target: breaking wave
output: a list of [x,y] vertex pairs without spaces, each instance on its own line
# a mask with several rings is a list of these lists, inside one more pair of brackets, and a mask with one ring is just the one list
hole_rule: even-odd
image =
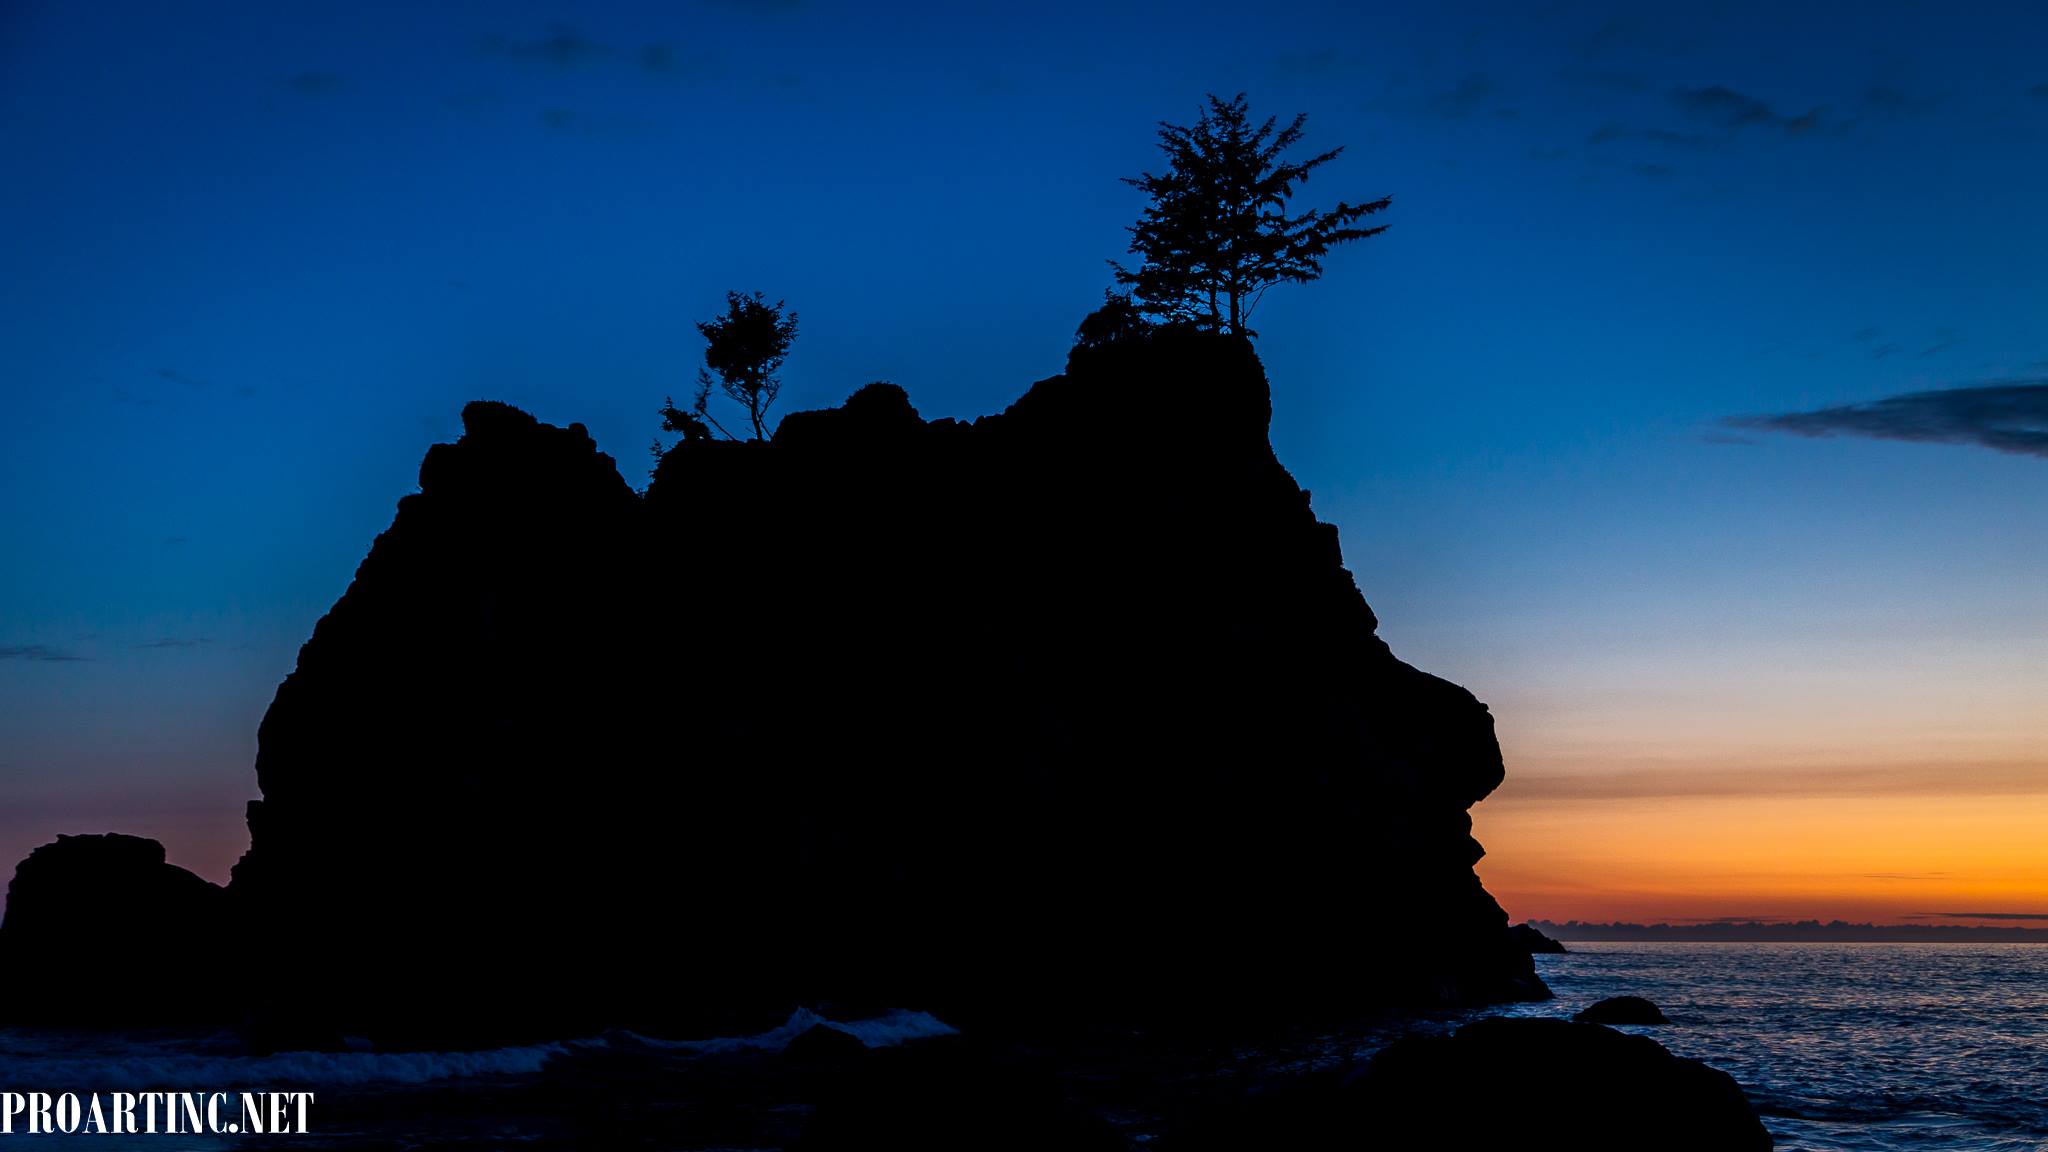
[[781,1026],[751,1036],[694,1040],[664,1040],[622,1031],[592,1037],[476,1051],[374,1052],[285,1052],[262,1056],[241,1055],[225,1050],[231,1042],[223,1036],[145,1037],[0,1031],[0,1082],[21,1091],[180,1091],[257,1085],[347,1087],[417,1084],[440,1080],[513,1077],[537,1074],[550,1060],[582,1051],[638,1047],[709,1056],[729,1053],[778,1051],[804,1032],[821,1025],[851,1034],[870,1047],[883,1047],[956,1031],[927,1012],[898,1010],[872,1018],[841,1023],[800,1007]]

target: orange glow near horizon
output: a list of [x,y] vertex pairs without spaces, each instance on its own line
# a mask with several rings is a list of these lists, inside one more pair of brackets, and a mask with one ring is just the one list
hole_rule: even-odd
[[[1503,787],[1473,808],[1474,834],[1486,850],[1477,872],[1513,919],[1654,922],[1739,918],[2018,925],[2048,929],[2048,672],[2026,630],[2005,625],[1976,635],[1959,626],[1957,635],[1902,644],[1899,652],[1852,659],[1821,640],[1783,641],[1771,659],[1737,659],[1707,643],[1588,644],[1561,651],[1543,679],[1455,667],[1491,706],[1508,769]],[[2044,918],[1985,920],[1954,913]]]
[[1938,793],[1913,786],[1913,772],[1876,772],[1871,792],[1803,794],[1780,787],[1744,792],[1742,774],[1702,773],[1703,778],[1730,777],[1721,793],[1695,779],[1683,783],[1685,794],[1588,796],[1582,783],[1559,788],[1556,777],[1529,776],[1519,790],[1514,770],[1501,791],[1474,808],[1475,834],[1488,851],[1478,873],[1514,919],[1656,922],[1741,917],[1897,922],[1989,923],[1958,913],[2048,914],[2048,790],[2014,791],[2027,777],[2048,778],[2048,768],[2009,764],[1995,771],[1959,766],[1951,778],[1955,790]]

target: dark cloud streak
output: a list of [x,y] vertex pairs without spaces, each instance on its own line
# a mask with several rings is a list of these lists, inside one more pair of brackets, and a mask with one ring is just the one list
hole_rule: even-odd
[[1447,119],[1465,119],[1485,110],[1494,100],[1498,93],[1496,86],[1487,74],[1475,72],[1467,75],[1454,87],[1434,94],[1429,100],[1428,109],[1431,114]]
[[335,91],[343,85],[342,77],[336,73],[320,71],[304,71],[283,79],[279,83],[284,87],[303,96],[314,97]]
[[664,41],[645,45],[637,57],[642,70],[655,75],[690,80],[698,80],[719,75],[724,71],[723,58],[715,52],[707,50],[682,50],[672,43]]
[[2028,380],[1962,388],[1908,393],[1869,403],[1769,415],[1732,417],[1723,422],[1729,427],[1784,432],[1815,438],[1842,435],[1908,442],[1970,444],[2008,453],[2048,457],[2048,381]]
[[602,60],[613,53],[610,47],[587,38],[566,25],[555,25],[546,36],[536,40],[523,41],[495,35],[484,38],[483,49],[487,53],[512,59],[547,64],[562,68],[570,68]]
[[1860,795],[2033,795],[2048,793],[2048,772],[2033,763],[1989,762],[1903,764],[1880,766],[1811,766],[1761,765],[1725,768],[1694,768],[1657,765],[1625,770],[1597,772],[1511,774],[1506,784],[1486,802],[1498,806],[1537,803],[1713,797],[1818,797]]
[[1712,85],[1698,88],[1680,87],[1672,90],[1671,99],[1680,110],[1694,119],[1730,132],[1752,127],[1777,128],[1790,135],[1800,135],[1819,127],[1823,110],[1817,107],[1797,116],[1789,116],[1778,112],[1766,102],[1722,85]]
[[0,646],[0,660],[12,659],[49,663],[83,662],[88,658],[38,644]]
[[1275,72],[1283,76],[1299,78],[1319,78],[1343,75],[1363,68],[1362,61],[1344,55],[1331,47],[1311,51],[1282,53],[1275,58],[1273,66]]

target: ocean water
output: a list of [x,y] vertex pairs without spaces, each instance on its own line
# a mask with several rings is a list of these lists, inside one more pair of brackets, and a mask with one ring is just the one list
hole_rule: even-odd
[[[523,1046],[452,1052],[287,1052],[250,1056],[230,1032],[159,1031],[120,1033],[0,1029],[0,1091],[91,1092],[298,1090],[314,1092],[311,1133],[266,1138],[212,1133],[124,1135],[79,1132],[35,1135],[31,1144],[44,1150],[144,1148],[162,1152],[196,1152],[255,1147],[422,1149],[521,1148],[542,1152],[610,1145],[625,1137],[589,1119],[595,1103],[596,1111],[690,1107],[755,1077],[796,1037],[818,1025],[852,1034],[874,1049],[956,1031],[928,1013],[900,1010],[858,1020],[836,1021],[800,1007],[781,1026],[752,1036],[671,1041],[623,1031]],[[644,1136],[631,1118],[619,1122],[627,1135]]]
[[[1674,1021],[1669,1027],[1630,1029],[1730,1073],[1743,1086],[1782,1148],[1816,1152],[2048,1152],[2048,946],[2021,944],[1727,944],[1571,943],[1572,954],[1536,958],[1555,1000],[1479,1013],[1566,1016],[1607,995],[1633,994],[1651,998]],[[301,1149],[409,1148],[419,1150],[515,1148],[538,1152],[608,1146],[762,1148],[786,1147],[804,1120],[775,1054],[810,1026],[825,1022],[879,1047],[952,1031],[943,1022],[918,1011],[840,1023],[801,1010],[782,1026],[755,1036],[709,1041],[665,1041],[623,1032],[480,1052],[240,1054],[232,1035],[195,1033],[77,1034],[0,1030],[0,1089],[58,1091],[310,1089],[315,1134],[276,1140]],[[1279,1070],[1363,1059],[1398,1031],[1450,1029],[1472,1016],[1465,1015],[1415,1021],[1384,1032],[1324,1036],[1279,1049],[1234,1054],[1233,1062]],[[37,1136],[34,1147],[52,1149],[133,1147],[172,1152],[273,1146],[245,1136],[79,1136]],[[1138,1142],[1154,1129],[1142,1091],[1136,1100],[1106,1100],[1104,1109]],[[1195,1068],[1186,1082],[1196,1093],[1210,1069]],[[1075,1075],[1100,1082],[1077,1062]]]
[[1509,1015],[1567,1015],[1607,995],[1640,994],[1659,1004],[1673,1025],[1629,1030],[1652,1036],[1674,1052],[1706,1061],[1739,1081],[1782,1148],[1817,1152],[2010,1152],[2048,1150],[2048,946],[2035,944],[1567,943],[1570,954],[1536,958],[1557,999],[1508,1009]]

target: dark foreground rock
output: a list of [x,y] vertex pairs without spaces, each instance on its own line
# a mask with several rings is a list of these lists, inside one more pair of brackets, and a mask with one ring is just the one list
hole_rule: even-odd
[[1771,1147],[1771,1139],[1731,1077],[1697,1061],[1675,1057],[1653,1041],[1600,1026],[1550,1018],[1493,1018],[1473,1023],[1451,1035],[1415,1036],[1395,1041],[1363,1064],[1271,1065],[1261,1074],[1209,1078],[1197,1093],[1164,1111],[1169,1121],[1149,1147],[1161,1152],[1240,1152],[1247,1149],[1489,1149],[1557,1147],[1596,1152],[1654,1150],[1737,1152]]
[[[1170,333],[1077,352],[1067,373],[1038,382],[1004,413],[967,422],[921,419],[901,388],[871,384],[838,409],[791,414],[770,443],[683,442],[666,454],[643,498],[580,426],[554,427],[501,403],[471,403],[460,441],[432,448],[411,494],[304,648],[262,722],[248,851],[228,888],[238,998],[263,1034],[302,1044],[365,1036],[383,1047],[457,1047],[586,1034],[617,1024],[664,1037],[757,1033],[823,1000],[930,1009],[960,1027],[1041,1033],[1108,1017],[1210,1030],[1547,995],[1478,877],[1469,811],[1504,775],[1490,713],[1467,691],[1395,659],[1324,524],[1267,443],[1268,383],[1248,342]],[[45,955],[80,954],[81,945],[44,937]]]
[[1517,947],[1530,954],[1564,954],[1568,951],[1563,943],[1546,936],[1528,922],[1513,926],[1509,931]]
[[0,932],[0,1024],[137,1027],[221,1020],[227,1009],[219,994],[232,974],[223,964],[224,893],[219,887],[166,862],[164,846],[154,840],[118,834],[65,836],[37,849],[19,865],[8,888],[6,909]]
[[1606,1025],[1663,1025],[1671,1023],[1654,1003],[1641,997],[1626,995],[1600,1000],[1575,1014],[1573,1020]]
[[885,1148],[897,1152],[955,1152],[963,1148],[988,1152],[1043,1152],[1052,1148],[1077,1152],[1123,1152],[1129,1145],[1112,1127],[1066,1100],[1059,1082],[1048,1072],[1008,1052],[993,1052],[964,1036],[922,1042],[874,1053],[834,1083],[818,1104],[795,1147],[798,1152],[862,1152]]
[[1470,1024],[1449,1037],[1411,1037],[1379,1052],[1355,1086],[1356,1132],[1378,1139],[1360,1146],[1496,1148],[1525,1147],[1534,1141],[1592,1152],[1633,1152],[1650,1147],[1675,1152],[1738,1152],[1771,1149],[1773,1141],[1732,1077],[1701,1062],[1674,1056],[1654,1041],[1589,1023],[1539,1018],[1494,1018]]
[[842,1065],[863,1058],[868,1051],[864,1042],[849,1032],[818,1023],[795,1037],[781,1053],[781,1059],[787,1063],[802,1066],[822,1066]]

